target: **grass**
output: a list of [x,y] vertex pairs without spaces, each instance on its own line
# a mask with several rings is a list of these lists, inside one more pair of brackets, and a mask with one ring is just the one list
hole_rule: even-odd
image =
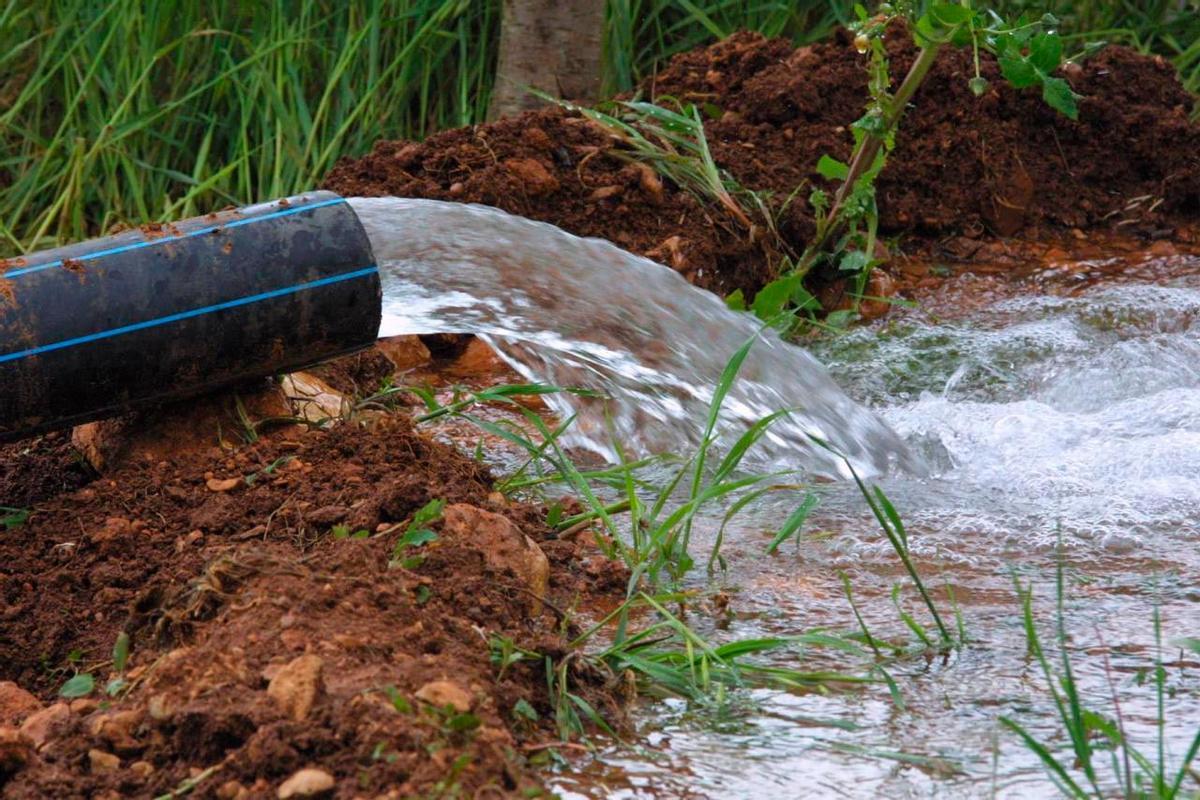
[[[1197,775],[1190,769],[1200,751],[1200,731],[1196,732],[1181,760],[1174,767],[1169,763],[1165,743],[1167,693],[1160,614],[1154,609],[1155,658],[1149,673],[1156,708],[1154,753],[1147,755],[1129,738],[1105,654],[1105,665],[1112,691],[1111,707],[1107,713],[1086,707],[1071,658],[1064,614],[1065,591],[1061,556],[1057,572],[1054,640],[1060,655],[1057,668],[1043,646],[1034,616],[1032,588],[1016,583],[1029,655],[1043,675],[1045,692],[1051,701],[1061,729],[1059,738],[1068,742],[1070,753],[1060,753],[1055,743],[1039,740],[1016,720],[1004,716],[1000,720],[1044,765],[1050,779],[1064,796],[1080,800],[1118,796],[1130,800],[1167,800],[1196,796]],[[1180,643],[1181,648],[1198,650],[1196,639]],[[1106,767],[1111,779],[1107,780],[1102,776]]]
[[[494,77],[501,0],[303,0],[256,4],[174,0],[160,2],[71,0],[43,4],[0,0],[0,255],[40,249],[105,233],[116,225],[177,218],[312,189],[340,156],[361,154],[380,138],[421,138],[437,130],[483,121]],[[745,28],[804,42],[820,39],[854,17],[849,0],[609,0],[604,41],[605,85],[610,92],[631,89],[677,53]],[[1191,0],[1081,2],[1006,0],[993,6],[1005,16],[1047,8],[1063,19],[1063,34],[1119,41],[1173,58],[1190,89],[1200,88],[1200,19]]]

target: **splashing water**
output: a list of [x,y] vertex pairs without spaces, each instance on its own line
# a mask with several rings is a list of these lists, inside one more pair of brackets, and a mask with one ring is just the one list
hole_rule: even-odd
[[729,359],[751,336],[759,336],[721,409],[723,431],[734,436],[779,409],[795,409],[790,416],[775,423],[755,450],[756,464],[776,469],[806,468],[848,478],[846,463],[810,441],[813,436],[828,442],[862,474],[881,474],[894,464],[914,467],[904,443],[878,418],[848,398],[812,356],[759,326],[751,316],[728,310],[718,297],[694,287],[671,269],[626,252],[603,240],[577,238],[554,227],[481,206],[401,198],[350,198],[350,202],[366,230],[379,266],[384,293],[381,336],[441,332],[476,334],[493,346],[526,379],[599,391],[610,400],[604,403],[561,393],[548,398],[559,415],[579,414],[563,443],[615,458],[610,442],[619,441],[630,456],[672,451],[701,442],[713,392]]

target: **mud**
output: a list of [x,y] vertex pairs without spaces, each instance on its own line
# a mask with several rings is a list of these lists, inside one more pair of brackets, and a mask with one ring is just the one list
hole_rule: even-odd
[[[802,250],[814,227],[807,195],[816,187],[831,188],[814,171],[821,154],[847,159],[853,141],[847,126],[860,116],[865,104],[865,62],[845,34],[828,43],[795,49],[787,42],[744,33],[700,51],[679,55],[640,92],[668,105],[671,98],[703,106],[711,115],[704,128],[714,159],[744,187],[761,193],[777,218],[779,241],[752,238],[735,219],[670,182],[647,181],[606,132],[575,114],[555,108],[438,134],[422,142],[381,142],[364,158],[343,160],[328,177],[326,187],[347,195],[397,195],[483,203],[552,223],[575,234],[602,237],[676,268],[693,282],[719,292],[756,290],[775,273],[785,252]],[[877,189],[882,231],[898,251],[969,261],[979,242],[1007,236],[1046,240],[1112,228],[1141,239],[1173,238],[1200,207],[1200,126],[1188,120],[1195,101],[1179,84],[1168,62],[1111,46],[1063,75],[1081,96],[1077,123],[1046,107],[1036,90],[1015,91],[1002,80],[994,60],[985,54],[982,69],[992,87],[977,99],[966,85],[973,73],[970,50],[944,52],[910,108]],[[897,80],[909,66],[915,52],[908,34],[894,30],[888,43]]]

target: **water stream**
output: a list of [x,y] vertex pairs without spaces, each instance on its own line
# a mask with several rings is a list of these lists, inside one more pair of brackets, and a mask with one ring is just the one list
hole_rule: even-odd
[[[577,238],[554,227],[481,206],[397,198],[351,198],[350,203],[366,228],[380,271],[384,294],[381,336],[436,332],[474,333],[486,339],[521,375],[554,385],[597,390],[612,400],[608,404],[565,394],[549,396],[560,415],[579,414],[564,443],[611,457],[614,437],[633,455],[680,451],[700,442],[716,382],[733,353],[760,329],[751,316],[729,311],[717,297],[692,286],[670,268],[628,253],[603,240]],[[875,416],[848,398],[813,357],[763,330],[722,409],[724,430],[732,436],[778,409],[796,409],[789,419],[773,426],[755,456],[760,467],[803,468],[845,476],[846,463],[811,443],[813,435],[829,442],[864,474],[884,473],[894,461],[916,466],[900,439]]]
[[[810,444],[809,433],[825,437],[883,485],[906,521],[912,546],[930,583],[954,587],[971,643],[950,656],[897,663],[893,670],[906,704],[899,708],[883,686],[842,693],[753,691],[715,718],[681,702],[655,703],[643,711],[636,745],[607,747],[586,769],[562,776],[555,787],[567,797],[1046,797],[1055,794],[1036,758],[997,723],[1007,715],[1060,748],[1063,744],[1039,670],[1027,657],[1013,577],[1034,584],[1040,619],[1050,620],[1059,546],[1068,564],[1066,622],[1085,700],[1109,712],[1115,693],[1130,736],[1152,753],[1156,710],[1145,675],[1155,656],[1152,613],[1161,610],[1164,640],[1200,634],[1200,260],[1180,256],[1148,272],[1162,278],[1003,301],[947,323],[913,310],[814,346],[815,357],[767,332],[751,352],[724,421],[735,430],[781,407],[801,408],[791,424],[777,429],[759,457],[766,465],[842,474],[838,461]],[[758,327],[665,268],[601,243],[488,209],[424,201],[355,199],[384,275],[386,334],[450,330],[482,334],[527,378],[602,390],[613,397],[616,436],[645,452],[686,450],[698,440],[713,384],[730,356]],[[760,505],[725,542],[729,571],[717,580],[732,597],[729,616],[698,614],[688,622],[715,641],[855,627],[837,573],[847,572],[875,635],[905,635],[889,593],[904,577],[851,483],[822,484],[821,501],[803,540],[768,558],[764,547],[797,498]],[[1200,724],[1200,664],[1169,652],[1167,750],[1176,760]],[[581,414],[575,443],[607,456],[610,434],[597,404],[560,398],[558,412]],[[849,668],[835,656],[790,653],[778,663],[797,668]],[[716,517],[698,526],[697,549],[720,523]]]

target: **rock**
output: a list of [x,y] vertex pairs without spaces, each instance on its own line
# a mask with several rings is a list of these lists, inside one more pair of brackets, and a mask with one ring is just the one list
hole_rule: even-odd
[[142,722],[143,714],[135,709],[108,713],[92,719],[89,726],[94,736],[107,744],[118,753],[126,753],[139,750],[140,746],[134,736],[134,731]]
[[511,570],[531,594],[530,611],[535,616],[541,613],[543,600],[548,589],[549,571],[548,561],[541,549],[512,522],[504,516],[465,504],[456,504],[445,508],[443,529],[445,537],[458,544],[473,547],[482,553],[488,566],[498,571]]
[[98,773],[114,771],[120,767],[120,758],[113,754],[96,749],[90,749],[87,753],[91,771],[94,773]]
[[316,376],[306,372],[298,372],[284,376],[280,384],[285,396],[294,409],[294,415],[311,423],[320,423],[330,420],[337,420],[344,417],[349,407],[349,402],[344,395]]
[[142,760],[138,760],[129,765],[129,771],[141,778],[145,779],[154,773],[155,767],[149,762]]
[[314,768],[306,768],[298,771],[282,783],[278,788],[277,795],[280,800],[299,797],[316,797],[332,790],[336,784],[333,776],[323,770]]
[[216,797],[220,800],[235,800],[243,795],[246,791],[244,785],[236,780],[228,780],[219,787],[216,791]]
[[157,721],[161,721],[171,717],[173,710],[173,706],[168,697],[165,693],[159,693],[152,696],[147,703],[147,711],[150,717]]
[[295,720],[300,721],[307,717],[322,689],[322,678],[323,660],[318,656],[310,654],[297,657],[282,668],[270,681],[267,691],[283,712]]
[[73,716],[66,702],[58,702],[41,710],[27,717],[20,727],[20,731],[32,741],[35,747],[40,749],[55,732],[69,721]]
[[873,269],[870,275],[864,297],[859,304],[859,313],[864,320],[869,321],[885,316],[891,309],[892,305],[887,299],[895,295],[897,290],[895,282],[887,272],[879,269]]
[[598,202],[620,195],[623,191],[623,187],[619,185],[610,185],[606,186],[602,186],[592,191],[588,199],[593,202]]
[[98,709],[100,704],[99,701],[91,697],[82,697],[70,701],[69,706],[72,713],[81,716],[85,716],[90,714]]
[[559,182],[540,161],[532,158],[513,158],[504,162],[505,168],[518,180],[529,195],[536,196],[552,193],[559,188]]
[[34,744],[29,737],[17,729],[10,726],[0,726],[0,779],[14,773],[26,765],[32,758],[34,754]]
[[395,370],[400,371],[412,369],[427,364],[432,358],[432,354],[421,338],[415,335],[390,337],[378,340],[375,346],[394,366]]
[[451,377],[466,378],[488,376],[505,371],[506,365],[496,352],[484,341],[474,337],[457,356],[452,364],[448,365],[444,370],[444,374]]
[[0,726],[19,725],[25,718],[42,709],[42,704],[30,693],[11,681],[1,681],[0,686]]
[[215,492],[227,492],[236,488],[243,482],[241,478],[234,477],[234,478],[223,479],[211,478],[206,481],[206,485],[209,490]]
[[94,544],[104,545],[129,535],[133,533],[132,523],[127,519],[116,517],[110,517],[105,520],[104,526],[100,530],[91,532],[87,538]]
[[472,704],[472,697],[467,691],[454,682],[445,680],[428,682],[414,693],[417,698],[439,708],[452,707],[456,712],[463,713],[470,711]]

